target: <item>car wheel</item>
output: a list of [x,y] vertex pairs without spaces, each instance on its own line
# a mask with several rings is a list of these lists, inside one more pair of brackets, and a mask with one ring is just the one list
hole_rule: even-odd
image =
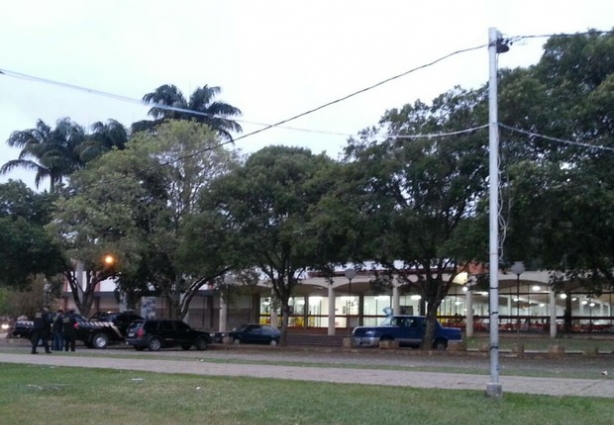
[[272,346],[276,346],[278,345],[278,341],[275,339],[271,339],[270,344]]
[[107,335],[103,333],[99,332],[99,333],[94,334],[91,340],[91,344],[94,348],[101,349],[105,349],[108,345],[109,339]]
[[187,351],[188,350],[192,347],[191,346],[190,344],[183,344],[181,347],[182,349]]
[[233,341],[233,343],[238,345],[238,344],[242,343],[241,342],[240,338],[234,338]]
[[442,351],[447,349],[447,341],[442,339],[439,339],[434,342],[433,347],[436,350],[440,350]]
[[202,350],[206,350],[208,346],[208,342],[206,338],[202,337],[204,338],[199,338],[196,342],[195,347],[196,345],[196,349],[202,351]]
[[149,340],[148,347],[150,351],[156,351],[160,350],[162,344],[160,339],[155,337]]

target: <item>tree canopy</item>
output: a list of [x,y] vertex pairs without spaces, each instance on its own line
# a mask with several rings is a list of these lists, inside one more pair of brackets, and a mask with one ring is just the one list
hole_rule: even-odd
[[[611,210],[614,182],[611,171],[614,164],[614,96],[614,35],[589,32],[589,34],[570,36],[555,36],[549,39],[544,47],[544,53],[539,63],[525,70],[508,71],[503,75],[501,86],[502,131],[503,161],[502,168],[508,170],[508,186],[503,194],[511,201],[509,212],[509,236],[506,247],[508,260],[536,261],[541,267],[566,273],[569,278],[582,279],[586,286],[598,292],[613,283],[614,249]],[[536,136],[509,132],[509,127],[515,127],[573,142],[563,143]]]
[[[99,281],[112,277],[116,278],[121,293],[131,299],[154,291],[168,299],[172,315],[183,317],[187,312],[190,299],[199,288],[223,274],[229,267],[215,247],[199,252],[203,259],[197,263],[201,267],[188,266],[183,259],[191,250],[183,247],[185,236],[183,229],[191,216],[200,214],[197,207],[198,194],[208,186],[211,180],[224,174],[232,162],[232,154],[220,147],[215,134],[205,126],[194,122],[176,121],[161,125],[154,133],[136,133],[122,151],[112,151],[93,162],[84,170],[73,176],[71,190],[76,194],[60,200],[54,222],[54,233],[61,240],[72,258],[82,261],[93,273],[87,285],[90,295]],[[99,260],[106,254],[117,256],[117,263],[110,269]],[[87,303],[83,303],[83,309],[89,309]]]
[[[162,85],[152,92],[145,95],[142,100],[154,104],[163,105],[167,107],[153,106],[147,114],[153,117],[154,121],[140,121],[133,124],[133,132],[148,130],[156,127],[167,120],[192,120],[207,125],[224,139],[232,141],[231,132],[241,132],[242,128],[233,118],[241,115],[241,110],[229,104],[215,99],[221,91],[221,87],[205,85],[194,90],[189,99],[185,98],[182,92],[174,85]],[[193,114],[186,111],[193,111]]]
[[327,177],[334,175],[329,171],[336,163],[324,155],[314,155],[307,149],[276,146],[270,146],[250,155],[243,166],[237,167],[230,173],[216,180],[209,190],[205,192],[202,201],[203,209],[213,211],[236,232],[235,246],[239,253],[242,265],[246,267],[256,267],[270,284],[275,298],[280,302],[282,310],[282,345],[285,341],[289,314],[289,300],[307,269],[316,267],[326,261],[319,250],[318,241],[311,231],[311,224],[314,219],[312,207],[326,194],[331,182]]
[[50,213],[53,197],[47,194],[37,194],[21,182],[12,181],[0,185],[0,244],[2,251],[0,258],[0,285],[24,288],[28,286],[33,276],[41,274],[51,277],[63,269],[65,260],[59,247],[53,243],[51,239],[44,229],[50,218]]

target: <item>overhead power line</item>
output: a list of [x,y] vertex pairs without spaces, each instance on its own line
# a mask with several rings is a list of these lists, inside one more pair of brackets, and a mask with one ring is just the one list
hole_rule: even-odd
[[594,145],[589,143],[567,140],[545,135],[521,129],[509,126],[499,123],[499,127],[506,129],[510,131],[526,135],[531,137],[535,137],[559,143],[571,145],[584,147],[592,149],[604,150],[609,151],[614,151],[614,147],[610,147],[601,145]]
[[478,130],[483,129],[490,126],[486,124],[478,126],[449,132],[429,133],[409,135],[397,135],[391,134],[387,135],[388,138],[401,139],[411,139],[409,140],[418,139],[428,139],[442,137],[448,137],[463,134],[474,132]]
[[369,86],[337,99],[326,103],[314,108],[275,123],[263,128],[244,135],[234,140],[239,140],[281,125],[313,113],[361,94],[392,81],[417,71],[434,65],[442,61],[459,54],[465,53],[483,48],[488,45],[484,44],[483,45],[457,50],[451,53],[447,54],[432,61],[391,77]]
[[559,37],[586,36],[584,35],[609,35],[614,34],[614,30],[595,30],[593,31],[589,31],[573,33],[561,33],[539,34],[534,34],[505,37],[504,38],[515,41],[515,40],[544,38]]
[[[414,72],[434,65],[456,55],[480,49],[487,45],[481,45],[473,47],[457,50],[422,65],[418,66],[342,97],[326,103],[291,117],[272,124],[257,123],[236,119],[234,121],[258,125],[266,125],[262,128],[237,137],[233,141],[238,141],[270,129],[276,127],[280,127],[284,124],[313,113],[356,96]],[[195,115],[196,116],[217,117],[217,116],[198,111],[161,104],[157,103],[153,103],[142,100],[68,83],[61,82],[41,77],[34,76],[19,72],[4,69],[0,69],[0,73],[10,77],[33,81],[88,93],[130,103],[137,104],[149,107]],[[297,131],[306,131],[304,128]],[[289,129],[298,130],[295,128],[287,128]],[[316,132],[312,130],[307,131]]]

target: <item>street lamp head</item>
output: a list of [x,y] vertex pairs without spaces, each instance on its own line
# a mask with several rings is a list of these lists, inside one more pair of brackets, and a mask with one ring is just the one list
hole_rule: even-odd
[[112,266],[115,262],[115,257],[112,255],[109,254],[104,257],[104,262],[106,266]]
[[524,263],[521,261],[515,261],[511,268],[512,273],[517,274],[515,275],[519,276],[526,271],[525,270]]
[[347,268],[349,269],[345,269],[344,274],[347,279],[351,280],[355,277],[357,273],[355,269],[351,268]]

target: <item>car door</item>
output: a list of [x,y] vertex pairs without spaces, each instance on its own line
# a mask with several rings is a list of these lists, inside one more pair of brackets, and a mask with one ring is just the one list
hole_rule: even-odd
[[417,318],[410,318],[406,318],[404,329],[404,343],[408,345],[416,347],[421,345],[422,340],[424,331],[422,325],[423,321]]
[[256,343],[260,342],[262,338],[262,334],[260,328],[262,328],[258,325],[250,325],[244,330],[243,335],[243,341],[249,343]]
[[175,340],[177,345],[192,344],[194,335],[192,330],[187,324],[182,321],[173,321],[175,328]]
[[268,343],[269,339],[269,337],[266,331],[263,327],[264,326],[256,325],[255,324],[253,332],[254,336],[254,343]]
[[422,341],[422,332],[420,328],[420,320],[414,317],[397,317],[397,323],[399,335],[398,336],[399,344],[403,345],[407,345],[414,346],[419,345]]
[[269,343],[273,340],[278,341],[279,337],[279,332],[278,330],[268,326],[262,326],[262,332],[264,341],[263,342]]
[[173,321],[167,320],[161,320],[159,324],[158,331],[159,336],[162,340],[165,346],[172,346],[176,345],[175,330],[174,326]]

